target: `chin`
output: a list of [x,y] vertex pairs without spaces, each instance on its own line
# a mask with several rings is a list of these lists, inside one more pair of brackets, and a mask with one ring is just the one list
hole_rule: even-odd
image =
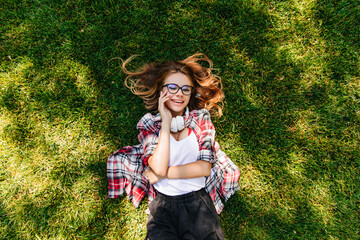
[[185,106],[184,108],[180,108],[176,107],[178,108],[171,108],[171,111],[173,115],[177,116],[178,115],[182,115],[185,109]]
[[172,110],[172,113],[173,117],[178,116],[184,115],[183,114],[183,110],[179,111],[176,111]]
[[172,104],[170,103],[171,104],[166,104],[167,108],[174,112],[184,111],[182,110],[184,110],[186,106],[184,105],[179,106],[179,105]]

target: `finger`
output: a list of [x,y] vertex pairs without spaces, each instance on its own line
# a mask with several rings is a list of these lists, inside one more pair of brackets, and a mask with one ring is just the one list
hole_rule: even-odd
[[164,96],[162,92],[160,92],[159,103],[160,104],[162,104],[164,101]]
[[170,97],[168,92],[165,92],[163,96],[164,98],[164,99],[168,100],[169,98]]
[[162,96],[159,100],[159,102],[163,104],[164,103],[168,100],[169,100],[169,96]]
[[169,97],[165,94],[167,93],[161,93],[159,100],[162,102],[165,102],[168,98]]

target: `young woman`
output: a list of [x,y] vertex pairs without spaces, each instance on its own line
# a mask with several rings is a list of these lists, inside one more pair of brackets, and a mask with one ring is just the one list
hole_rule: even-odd
[[[121,196],[125,190],[136,208],[147,192],[149,199],[149,216],[147,224],[147,239],[224,239],[218,215],[223,207],[220,196],[227,200],[238,188],[239,170],[227,156],[219,149],[219,145],[215,140],[215,130],[210,118],[210,111],[221,116],[223,111],[219,105],[223,98],[220,78],[212,73],[212,61],[202,54],[196,54],[181,61],[173,61],[162,63],[154,63],[146,64],[143,69],[132,73],[125,68],[131,58],[123,62],[122,70],[128,75],[125,82],[132,92],[144,99],[146,108],[155,114],[148,113],[142,117],[137,126],[140,132],[138,136],[140,145],[123,147],[108,158],[107,171],[109,183],[109,198]],[[206,62],[210,67],[205,67],[199,62]]]

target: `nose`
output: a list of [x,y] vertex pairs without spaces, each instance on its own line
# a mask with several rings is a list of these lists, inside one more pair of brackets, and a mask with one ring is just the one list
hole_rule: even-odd
[[178,92],[174,95],[179,96],[183,97],[184,95],[181,88],[179,88]]

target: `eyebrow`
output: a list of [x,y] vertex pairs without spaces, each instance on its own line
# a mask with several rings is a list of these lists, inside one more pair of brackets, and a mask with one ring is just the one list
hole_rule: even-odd
[[194,87],[194,86],[186,84],[182,86],[177,85],[179,84],[173,83],[168,83],[163,85],[174,84],[180,87],[187,86]]

